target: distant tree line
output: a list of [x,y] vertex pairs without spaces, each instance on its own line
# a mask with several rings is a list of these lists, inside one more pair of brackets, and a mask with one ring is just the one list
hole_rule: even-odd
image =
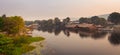
[[62,20],[64,21],[62,21],[57,17],[53,18],[55,19],[42,20],[29,21],[25,21],[26,26],[27,25],[34,24],[39,24],[39,28],[44,29],[60,29],[64,28],[66,24],[70,22],[70,18],[68,17]]
[[79,19],[79,23],[87,23],[92,24],[105,26],[107,24],[107,20],[103,18],[101,18],[97,16],[94,16],[90,18],[85,18],[83,17]]
[[107,24],[109,23],[107,22],[110,22],[116,25],[119,25],[120,23],[120,13],[116,12],[111,13],[108,17],[107,20],[103,18],[97,17],[99,16],[94,16],[90,18],[85,18],[83,17],[79,19],[79,22],[82,23],[91,23],[97,25],[103,25],[103,26]]
[[[110,22],[116,24],[120,24],[120,13],[116,12],[114,12],[110,14],[108,18],[108,19],[103,18],[96,16],[91,17],[89,18],[83,17],[79,18],[78,22],[79,20],[79,24],[85,23],[97,25],[107,26],[108,22]],[[66,25],[71,21],[69,17],[65,18],[66,19],[61,20],[57,17],[53,18],[55,19],[44,20],[40,20],[30,21],[25,21],[25,24],[28,25],[36,23],[39,24],[40,27],[38,28],[45,29],[54,29],[58,28],[61,29],[65,28],[65,24]],[[3,15],[3,17],[4,17],[4,16]]]

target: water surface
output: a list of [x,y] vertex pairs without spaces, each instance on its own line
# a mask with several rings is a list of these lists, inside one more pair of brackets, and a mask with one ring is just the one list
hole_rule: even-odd
[[40,51],[42,55],[120,55],[120,38],[119,38],[120,36],[116,35],[118,36],[111,36],[111,33],[109,32],[98,31],[96,32],[90,32],[74,31],[67,30],[61,31],[56,32],[58,31],[51,32],[47,31],[42,31],[34,30],[32,35],[35,36],[42,36],[47,39],[45,40],[44,45],[44,49],[43,47],[42,51]]

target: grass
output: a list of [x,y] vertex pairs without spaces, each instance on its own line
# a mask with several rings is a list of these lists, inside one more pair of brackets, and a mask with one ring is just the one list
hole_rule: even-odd
[[28,41],[33,42],[37,42],[41,40],[42,40],[46,39],[42,37],[31,37],[33,38],[29,38]]
[[36,42],[44,40],[44,38],[42,37],[33,37],[25,35],[21,36],[13,37],[9,37],[5,35],[1,34],[0,35],[0,54],[9,55],[22,55],[22,53],[25,53],[30,51],[34,49],[36,47],[28,45],[33,42]]

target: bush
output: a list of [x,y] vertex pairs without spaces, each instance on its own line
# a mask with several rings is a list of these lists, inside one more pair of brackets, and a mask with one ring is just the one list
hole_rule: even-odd
[[32,46],[29,46],[30,43],[40,41],[45,39],[41,37],[31,37],[26,35],[14,37],[7,37],[6,35],[0,34],[0,54],[9,55],[23,55],[21,54],[32,50],[36,47]]

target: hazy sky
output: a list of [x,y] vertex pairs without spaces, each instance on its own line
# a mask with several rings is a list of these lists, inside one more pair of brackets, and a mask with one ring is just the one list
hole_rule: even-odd
[[0,0],[0,15],[5,14],[9,16],[13,15],[11,16],[17,15],[21,16],[26,20],[44,19],[58,17],[62,18],[65,17],[69,16],[70,17],[84,17],[97,15],[106,14],[113,12],[120,12],[120,0]]

